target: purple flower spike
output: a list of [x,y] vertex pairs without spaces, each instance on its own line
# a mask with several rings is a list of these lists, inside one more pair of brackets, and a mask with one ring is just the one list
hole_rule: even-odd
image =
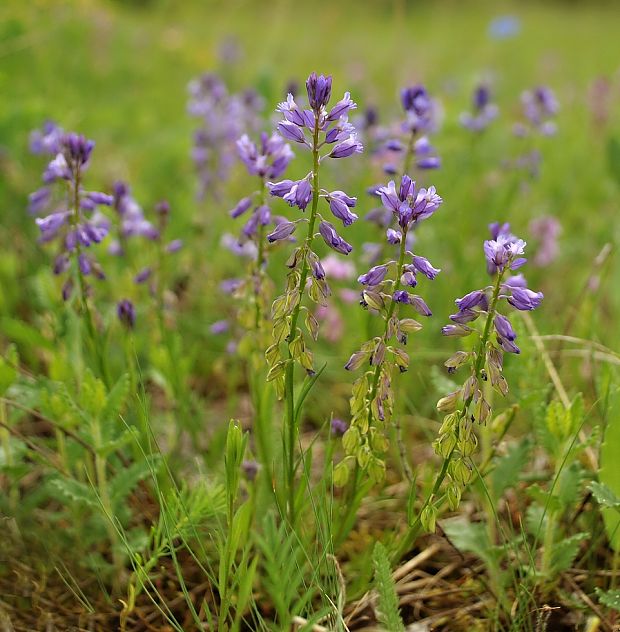
[[321,221],[319,227],[319,231],[325,242],[329,247],[342,254],[348,255],[352,250],[352,246],[339,236],[332,224],[326,221]]
[[544,297],[543,292],[535,292],[527,288],[513,287],[511,297],[508,298],[508,302],[517,309],[523,311],[530,311],[536,309],[542,301]]
[[136,317],[134,305],[129,299],[124,299],[119,301],[117,305],[117,314],[118,318],[122,325],[129,329],[134,329]]

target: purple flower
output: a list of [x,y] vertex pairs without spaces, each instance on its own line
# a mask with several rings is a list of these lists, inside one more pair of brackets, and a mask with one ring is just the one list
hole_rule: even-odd
[[399,303],[409,304],[415,308],[420,314],[428,317],[432,315],[432,313],[423,299],[419,296],[410,294],[407,291],[399,290],[393,293],[393,300]]
[[230,94],[220,77],[214,74],[208,73],[189,83],[190,99],[188,105],[189,114],[199,119],[199,126],[194,135],[194,143],[192,155],[200,182],[197,197],[202,198],[208,193],[218,196],[220,186],[225,183],[236,160],[237,142],[244,132],[257,130],[260,122],[258,115],[263,106],[262,101],[254,91],[248,91],[238,94]]
[[468,310],[473,308],[478,307],[485,311],[488,307],[488,300],[485,291],[481,290],[477,290],[469,293],[459,299],[456,299],[455,302],[460,311]]
[[413,258],[413,265],[417,271],[423,274],[428,278],[432,280],[436,277],[440,270],[433,267],[429,261],[425,258],[420,256],[414,255]]
[[400,243],[402,239],[402,233],[391,228],[388,228],[386,232],[387,240],[389,244],[395,245]]
[[296,206],[303,211],[312,199],[312,188],[308,179],[304,179],[297,182],[286,195],[282,198],[287,201],[290,206]]
[[145,267],[137,273],[133,280],[137,284],[141,284],[147,281],[150,277],[152,273],[152,269],[149,267]]
[[302,129],[293,123],[287,121],[283,121],[278,124],[277,129],[282,136],[288,140],[302,144],[307,144],[306,138],[304,133]]
[[117,316],[122,325],[123,325],[129,329],[134,329],[136,317],[134,305],[129,299],[124,299],[119,301],[117,305]]
[[423,188],[416,192],[415,183],[406,175],[401,178],[401,182],[398,192],[394,181],[390,181],[387,186],[378,189],[381,200],[385,208],[393,212],[396,216],[400,225],[404,230],[411,225],[429,217],[438,209],[442,202],[441,198],[436,192],[435,187]]
[[183,241],[180,239],[175,239],[170,242],[166,247],[166,252],[170,253],[174,253],[180,251],[183,246]]
[[237,204],[229,213],[232,218],[236,218],[240,216],[246,212],[252,205],[252,201],[250,197],[243,197]]
[[267,187],[271,195],[274,196],[283,198],[285,195],[289,194],[291,190],[298,183],[295,181],[286,179],[276,183],[271,182],[267,182]]
[[460,115],[460,122],[463,127],[475,132],[481,132],[497,117],[498,109],[496,105],[491,102],[491,96],[488,86],[481,84],[475,89],[473,97],[473,113],[465,112]]
[[516,287],[512,287],[511,296],[506,300],[518,310],[525,311],[530,311],[536,309],[542,301],[544,297],[543,292],[535,292],[527,288]]
[[326,221],[321,221],[319,225],[319,231],[325,242],[329,247],[342,254],[348,255],[352,250],[352,246],[339,236],[332,224]]
[[241,468],[244,474],[249,481],[253,481],[257,476],[261,466],[257,461],[253,460],[244,460],[241,464]]
[[526,244],[523,240],[515,238],[514,236],[506,236],[503,234],[499,234],[496,240],[488,240],[484,242],[484,250],[488,269],[494,273],[496,271],[502,271],[507,268],[514,270],[521,266],[526,262],[525,258],[518,256],[524,253],[524,249]]
[[320,280],[325,278],[326,274],[324,269],[319,259],[313,259],[311,262],[311,268],[312,274],[316,279]]
[[273,231],[267,235],[267,240],[271,243],[288,238],[296,229],[296,224],[291,222],[284,221],[279,223]]
[[334,121],[339,119],[343,116],[346,116],[350,110],[357,108],[357,105],[351,100],[349,92],[345,92],[343,97],[331,110],[327,118],[328,121]]
[[126,238],[138,236],[153,240],[159,238],[159,232],[152,223],[147,220],[144,215],[144,211],[132,195],[131,190],[127,183],[118,180],[114,185],[113,205],[120,218],[120,233],[122,237]]
[[306,81],[306,86],[309,103],[314,112],[318,114],[322,108],[325,108],[331,97],[332,80],[331,76],[318,75],[313,71]]
[[350,197],[341,191],[337,190],[328,194],[326,199],[329,203],[330,209],[333,215],[337,218],[341,220],[344,226],[348,226],[358,219],[358,216],[350,211],[349,209],[354,207],[356,204],[357,198]]
[[381,265],[373,267],[366,273],[358,277],[358,282],[364,285],[372,286],[376,286],[380,284],[384,279],[387,273],[388,269],[388,265]]
[[332,418],[330,426],[331,434],[337,436],[341,436],[345,433],[348,428],[348,424],[341,419],[337,418]]
[[496,314],[494,320],[494,325],[497,336],[501,346],[506,352],[519,354],[521,352],[514,342],[516,335],[509,320],[501,314]]
[[426,89],[421,85],[416,85],[411,87],[405,88],[401,92],[401,102],[407,116],[407,120],[405,126],[407,130],[413,133],[426,132],[434,131],[437,125],[438,113],[438,107],[434,100],[430,97]]
[[43,154],[56,155],[61,149],[60,144],[64,133],[62,129],[52,121],[47,121],[41,130],[34,130],[30,135],[30,151],[34,154]]
[[225,333],[229,330],[230,326],[228,320],[221,320],[217,321],[210,326],[210,332],[215,335],[219,335]]
[[355,135],[351,134],[348,138],[337,144],[332,150],[329,155],[332,158],[344,158],[363,151],[363,144],[357,140]]
[[558,239],[562,229],[560,223],[555,217],[549,216],[543,216],[530,221],[529,228],[531,233],[539,242],[539,247],[534,258],[534,263],[539,266],[543,267],[551,264],[556,258],[559,252]]

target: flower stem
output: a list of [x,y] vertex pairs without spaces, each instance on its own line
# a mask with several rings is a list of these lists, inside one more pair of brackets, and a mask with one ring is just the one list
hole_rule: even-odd
[[[261,305],[261,293],[263,277],[264,252],[265,226],[259,222],[257,241],[258,241],[258,249],[256,262],[256,266],[254,272],[255,317],[255,327],[257,335],[260,335],[262,322]],[[259,201],[259,205],[265,204],[266,190],[265,177],[259,177],[260,182]]]
[[[399,258],[397,266],[396,282],[394,287],[393,294],[399,291],[401,287],[401,282],[402,270],[406,253],[406,244],[407,228],[404,228],[400,245]],[[377,365],[374,372],[368,404],[368,424],[370,428],[372,420],[372,402],[376,396],[381,369],[381,365]],[[396,306],[396,301],[392,298],[386,314],[385,323],[382,340],[387,343],[387,336],[389,327],[389,323],[394,313]]]
[[[448,472],[449,466],[456,448],[455,446],[450,452],[444,461],[430,493],[426,498],[415,521],[402,540],[397,552],[399,558],[407,552],[419,534],[422,514],[436,496]],[[479,342],[473,374],[478,377],[484,365],[486,355],[485,350],[489,337],[494,317],[504,272],[500,271],[497,275],[483,333]],[[456,424],[457,428],[466,415],[473,398],[473,392],[465,402]]]
[[[288,360],[285,373],[286,424],[288,435],[288,439],[285,443],[287,451],[287,470],[288,505],[289,523],[295,525],[295,446],[297,431],[295,415],[294,370],[294,360],[289,347],[288,354]],[[309,269],[306,254],[311,248],[313,240],[319,199],[319,145],[318,141],[319,131],[319,121],[316,117],[313,136],[313,181],[312,185],[313,191],[311,213],[309,218],[307,235],[302,248],[302,266],[298,288],[299,300],[292,313],[289,334],[286,338],[287,342],[292,342],[296,335],[297,323],[300,311],[303,292],[308,277]]]

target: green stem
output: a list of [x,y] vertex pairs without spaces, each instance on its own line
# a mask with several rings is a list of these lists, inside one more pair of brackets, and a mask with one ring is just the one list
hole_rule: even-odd
[[[256,266],[254,271],[255,281],[254,291],[255,297],[255,327],[257,335],[260,334],[262,322],[261,305],[261,287],[262,289],[264,254],[265,226],[259,222],[258,233],[258,250],[256,262]],[[265,177],[259,177],[260,182],[259,201],[259,205],[265,204],[266,190],[265,181]]]
[[[400,245],[399,258],[397,266],[397,271],[396,280],[393,291],[393,295],[401,289],[401,282],[402,270],[406,253],[406,243],[407,229],[404,228]],[[374,373],[371,388],[368,406],[368,424],[370,428],[372,420],[372,408],[371,404],[376,396],[381,369],[381,365],[376,365]],[[396,301],[392,298],[386,315],[384,331],[382,337],[383,341],[387,344],[387,336],[389,327],[389,323],[394,313],[396,306]]]
[[[295,446],[297,430],[295,416],[294,369],[294,361],[289,347],[288,360],[285,373],[285,385],[286,419],[288,435],[287,448],[287,475],[289,520],[291,525],[295,525]],[[306,254],[311,248],[313,240],[319,199],[319,144],[318,140],[319,132],[318,117],[315,117],[315,124],[313,136],[313,194],[311,212],[308,224],[308,232],[302,248],[302,265],[299,286],[298,284],[299,300],[292,313],[289,334],[286,339],[290,343],[296,336],[297,324],[300,312],[302,297],[309,271]]]
[[[449,466],[456,448],[453,448],[444,461],[430,493],[426,498],[421,508],[415,521],[403,539],[397,553],[399,558],[407,552],[419,534],[421,523],[421,517],[424,511],[433,500],[437,494],[447,474]],[[483,333],[480,339],[476,356],[473,372],[475,376],[479,376],[484,364],[486,356],[485,349],[488,341],[501,287],[504,271],[500,271],[497,275]],[[463,408],[457,421],[457,427],[465,417],[473,399],[473,392],[464,403]]]
[[116,572],[113,584],[116,590],[118,589],[123,568],[123,561],[119,553],[117,546],[117,532],[113,523],[115,517],[112,506],[108,488],[105,457],[101,456],[100,451],[103,443],[100,423],[97,418],[93,423],[91,428],[93,439],[93,444],[97,485],[101,503],[106,515],[106,527],[110,541],[112,556],[114,565]]
[[412,132],[409,139],[407,149],[403,163],[402,175],[408,175],[411,165],[411,161],[414,154],[414,146],[416,134],[415,132]]

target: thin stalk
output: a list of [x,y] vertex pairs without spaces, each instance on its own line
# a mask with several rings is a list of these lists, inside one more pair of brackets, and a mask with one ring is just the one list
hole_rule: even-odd
[[[360,468],[356,461],[350,492],[348,496],[350,500],[347,504],[346,512],[341,523],[341,527],[338,534],[338,538],[340,538],[341,532],[346,526],[350,520],[352,512],[356,511],[355,501],[357,494],[357,487],[360,481]],[[404,228],[400,246],[396,282],[393,293],[397,291],[401,288],[401,274],[406,254],[406,246],[407,228]],[[403,162],[402,175],[406,175],[409,170],[414,151],[414,145],[416,134],[412,132],[409,139],[405,156]],[[368,425],[370,426],[372,419],[372,409],[370,404],[376,396],[380,374],[380,366],[377,366],[374,373],[369,402],[368,413]],[[389,307],[383,333],[383,340],[385,341],[388,332],[389,322],[393,315],[395,308],[395,301],[392,300]],[[372,338],[371,316],[369,312],[367,322],[367,339]],[[410,469],[404,458],[404,454],[400,452],[404,470],[410,474]]]
[[117,548],[118,534],[112,521],[115,515],[112,506],[108,487],[105,457],[100,454],[100,449],[102,446],[102,440],[101,425],[99,420],[95,418],[91,429],[93,440],[94,457],[97,486],[101,503],[106,515],[106,527],[110,541],[113,561],[116,574],[113,583],[116,591],[119,587],[123,567],[123,561]]
[[412,131],[408,143],[407,149],[403,163],[402,175],[409,175],[408,173],[411,166],[411,161],[414,154],[414,146],[416,135],[415,131]]
[[[399,558],[407,552],[419,534],[421,523],[421,517],[424,511],[429,505],[437,494],[447,474],[449,465],[452,459],[455,449],[453,448],[444,461],[430,493],[426,498],[413,524],[402,540],[397,552]],[[480,339],[474,367],[474,375],[479,376],[484,364],[485,356],[486,358],[485,350],[489,337],[498,299],[504,272],[502,271],[497,275],[483,333]],[[473,392],[464,403],[462,410],[456,425],[458,426],[465,417],[468,409],[473,399]]]
[[[294,455],[297,430],[295,416],[294,367],[294,361],[289,347],[288,354],[288,361],[285,373],[285,389],[286,417],[288,440],[286,444],[287,448],[287,480],[289,509],[289,520],[291,525],[295,525],[295,462]],[[289,343],[295,338],[302,297],[309,271],[306,254],[311,248],[313,240],[319,199],[319,145],[318,140],[319,132],[318,117],[315,117],[315,124],[313,138],[313,194],[311,212],[308,224],[308,232],[302,248],[302,266],[298,290],[300,298],[292,313],[290,330],[286,339]]]
[[[255,278],[255,284],[254,288],[255,298],[255,327],[257,334],[260,334],[262,321],[261,308],[261,291],[263,276],[265,226],[259,222],[258,233],[258,250],[256,262],[256,267],[254,272]],[[259,206],[265,203],[266,190],[264,177],[259,177],[260,182],[259,199]]]

